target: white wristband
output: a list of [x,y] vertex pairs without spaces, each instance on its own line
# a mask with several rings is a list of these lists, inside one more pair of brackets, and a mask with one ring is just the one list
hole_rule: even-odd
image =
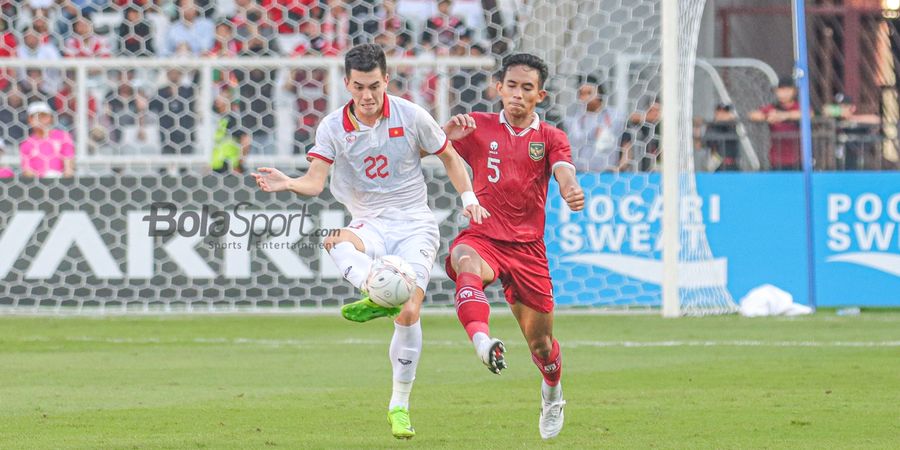
[[471,205],[479,205],[479,202],[474,192],[472,191],[466,191],[461,194],[461,197],[464,209]]

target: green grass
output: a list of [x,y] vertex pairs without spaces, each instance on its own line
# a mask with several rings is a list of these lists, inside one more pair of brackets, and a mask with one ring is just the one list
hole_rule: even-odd
[[556,440],[543,443],[537,432],[540,379],[511,315],[497,315],[493,321],[494,334],[507,340],[509,367],[500,377],[490,374],[476,358],[454,316],[423,317],[425,344],[412,400],[412,417],[418,436],[404,443],[391,438],[385,416],[390,387],[390,371],[386,353],[392,327],[388,320],[356,325],[331,316],[234,316],[70,318],[0,317],[0,448],[210,448],[593,448],[897,448],[900,436],[900,314],[890,311],[843,318],[828,312],[805,318],[743,319],[738,317],[668,320],[653,316],[559,316],[555,331],[563,347],[567,426]]

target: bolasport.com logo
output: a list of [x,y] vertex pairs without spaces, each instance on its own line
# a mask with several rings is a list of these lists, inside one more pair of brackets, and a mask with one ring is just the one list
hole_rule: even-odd
[[[312,216],[304,203],[298,211],[270,211],[249,209],[254,206],[248,202],[240,202],[230,208],[216,209],[204,204],[199,210],[193,209],[182,210],[176,204],[169,202],[155,202],[150,205],[149,214],[144,215],[142,220],[148,223],[148,237],[169,237],[177,235],[183,238],[204,237],[212,238],[205,243],[211,249],[270,249],[274,246],[288,246],[292,249],[313,245],[321,247],[323,243],[302,242],[302,238],[323,238],[340,234],[340,228],[316,228],[312,226]],[[229,237],[224,242],[218,238]],[[287,240],[274,238],[292,238]]]

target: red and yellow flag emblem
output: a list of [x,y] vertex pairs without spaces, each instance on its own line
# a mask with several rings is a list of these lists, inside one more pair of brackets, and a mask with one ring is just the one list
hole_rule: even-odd
[[389,128],[389,137],[393,138],[400,137],[404,136],[404,129],[401,127],[396,127],[392,128]]

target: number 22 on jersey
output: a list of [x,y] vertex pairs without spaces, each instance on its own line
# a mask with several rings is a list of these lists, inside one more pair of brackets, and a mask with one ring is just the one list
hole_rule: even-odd
[[390,175],[387,169],[388,165],[388,160],[386,156],[382,155],[378,155],[376,156],[369,156],[364,159],[366,176],[371,179],[380,178],[386,178]]

